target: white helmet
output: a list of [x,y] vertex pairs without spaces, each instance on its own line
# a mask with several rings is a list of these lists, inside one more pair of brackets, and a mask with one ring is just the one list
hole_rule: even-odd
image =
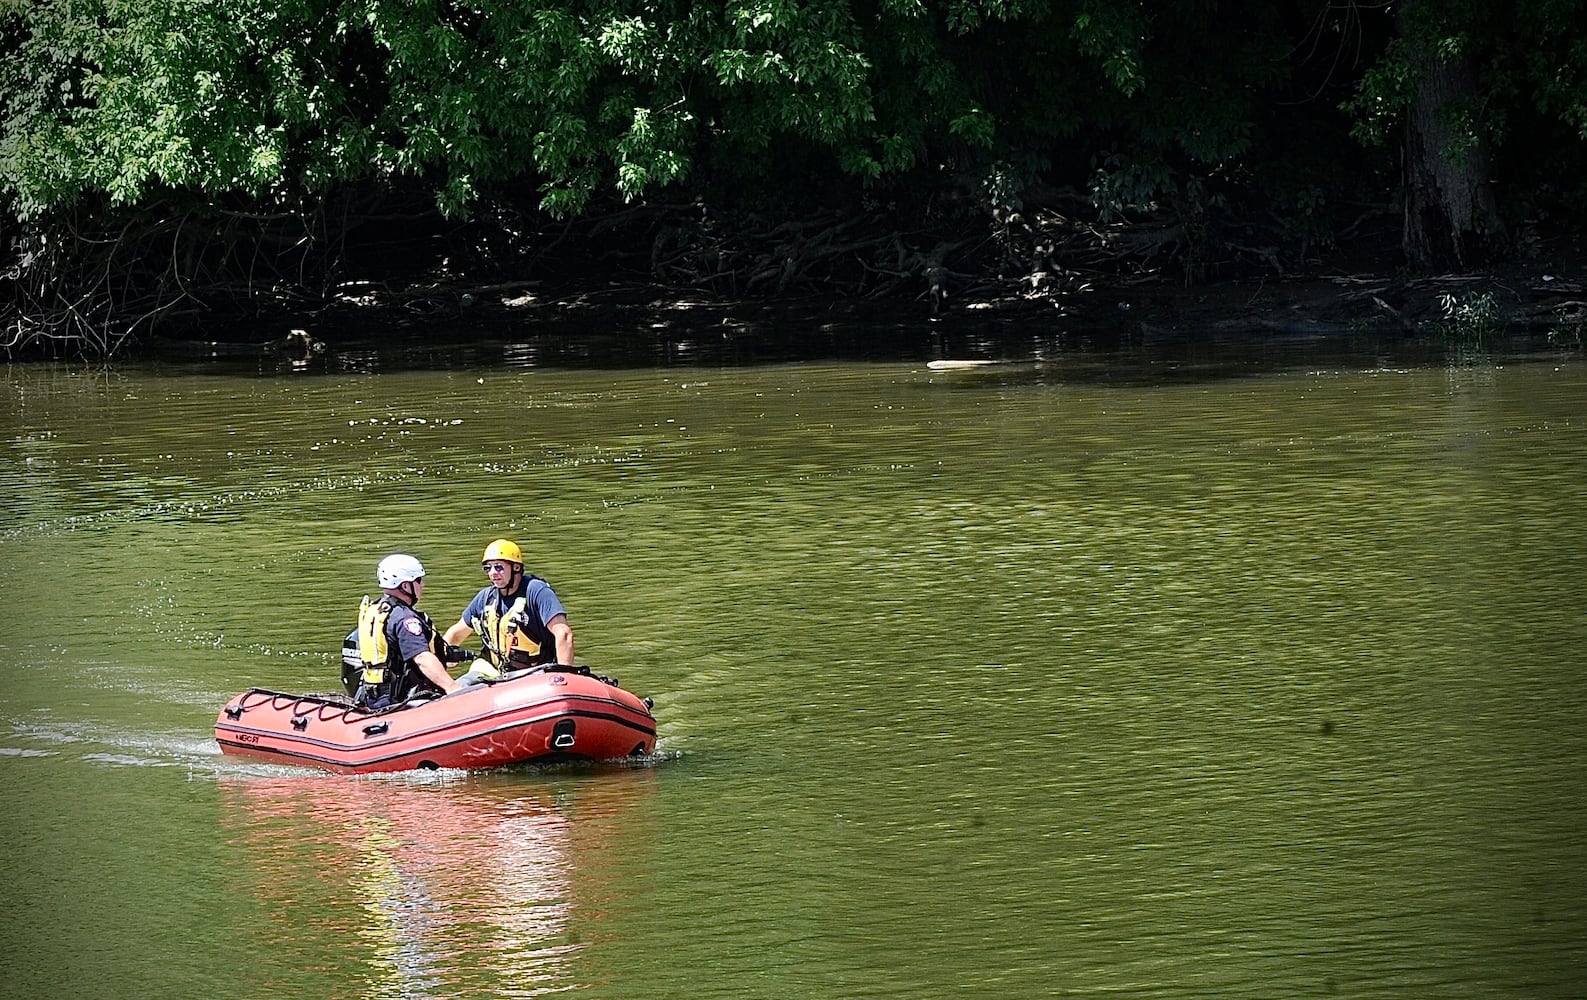
[[393,554],[382,560],[377,567],[377,583],[383,589],[394,589],[406,582],[421,579],[426,574],[422,565],[414,556],[403,554]]

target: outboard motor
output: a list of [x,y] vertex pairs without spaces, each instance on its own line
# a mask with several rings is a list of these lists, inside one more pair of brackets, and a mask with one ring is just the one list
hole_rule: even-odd
[[354,629],[345,637],[342,649],[342,681],[349,697],[355,696],[362,679],[363,665],[360,654],[358,630]]

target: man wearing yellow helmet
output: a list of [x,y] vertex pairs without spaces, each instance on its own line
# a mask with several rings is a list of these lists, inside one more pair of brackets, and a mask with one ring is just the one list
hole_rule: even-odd
[[448,628],[443,638],[450,644],[458,644],[474,633],[481,634],[488,668],[473,667],[474,674],[525,668],[551,663],[574,664],[574,635],[563,606],[551,586],[541,578],[524,572],[522,550],[515,542],[499,538],[486,546],[481,565],[491,583],[472,599],[457,623]]

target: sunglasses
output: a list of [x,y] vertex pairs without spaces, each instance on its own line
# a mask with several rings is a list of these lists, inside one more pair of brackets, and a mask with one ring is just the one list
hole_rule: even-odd
[[481,568],[487,575],[493,573],[503,573],[511,571],[511,565],[503,562],[483,563]]

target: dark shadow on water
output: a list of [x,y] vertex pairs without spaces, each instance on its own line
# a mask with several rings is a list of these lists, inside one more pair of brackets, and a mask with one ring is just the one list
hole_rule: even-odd
[[514,333],[464,324],[382,332],[342,331],[332,342],[315,341],[311,350],[271,343],[240,346],[171,341],[155,345],[150,357],[158,366],[195,374],[334,376],[432,370],[611,370],[742,367],[796,363],[918,364],[972,362],[946,371],[971,384],[993,374],[1001,380],[1020,379],[1020,372],[1039,373],[1041,381],[1141,386],[1223,381],[1286,371],[1412,369],[1580,355],[1580,347],[1561,348],[1536,335],[1520,334],[1475,347],[1396,331],[1303,334],[1185,328],[1163,333],[1123,322],[1115,327],[1065,328],[1055,321],[977,320],[960,316],[920,322],[833,321],[816,313],[697,325],[614,323],[601,330],[588,321],[526,327]]

